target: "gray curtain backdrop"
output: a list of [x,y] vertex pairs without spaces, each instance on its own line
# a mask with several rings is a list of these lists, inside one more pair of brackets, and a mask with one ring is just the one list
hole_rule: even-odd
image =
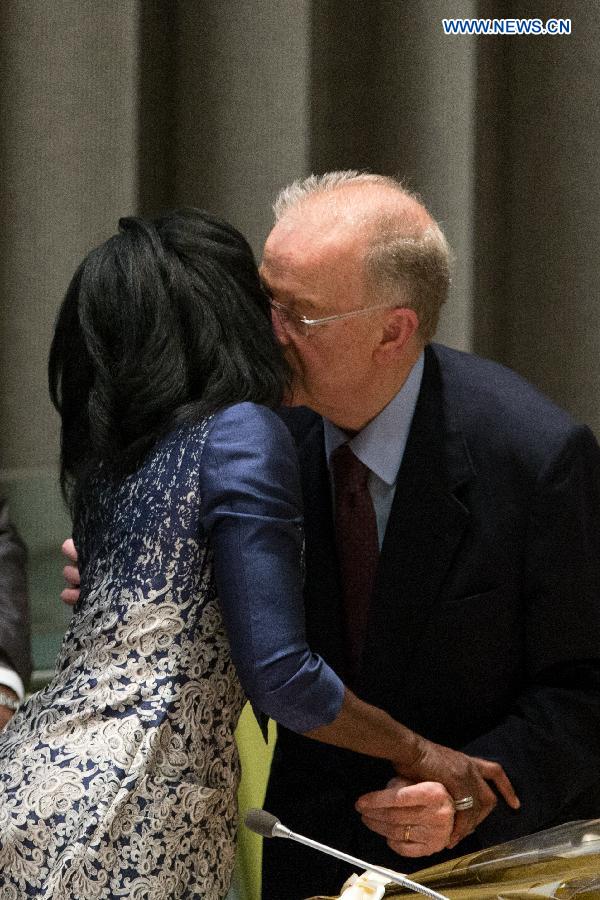
[[[599,3],[537,0],[531,3],[460,0],[4,0],[0,5],[1,192],[0,267],[0,489],[10,495],[14,514],[31,546],[37,666],[49,666],[64,623],[55,596],[61,582],[55,547],[69,529],[56,489],[57,419],[47,399],[46,360],[55,314],[68,280],[83,253],[113,232],[120,214],[150,213],[179,204],[204,206],[235,222],[249,237],[258,255],[271,221],[270,204],[278,188],[294,177],[345,166],[403,175],[443,224],[456,256],[453,289],[438,336],[447,343],[487,355],[513,367],[600,433],[600,314],[598,302],[600,210]],[[447,16],[562,16],[573,20],[570,37],[445,37],[440,20]]]

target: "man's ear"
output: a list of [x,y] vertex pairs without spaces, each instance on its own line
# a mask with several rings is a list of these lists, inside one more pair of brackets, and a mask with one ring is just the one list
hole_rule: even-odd
[[412,309],[405,307],[396,307],[387,312],[380,342],[375,352],[382,360],[401,355],[412,338],[417,334],[419,322],[416,312]]

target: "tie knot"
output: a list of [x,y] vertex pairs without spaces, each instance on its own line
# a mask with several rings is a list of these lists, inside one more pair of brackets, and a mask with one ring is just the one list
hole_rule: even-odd
[[369,473],[369,469],[353,452],[348,444],[344,443],[333,452],[331,458],[335,489],[337,493],[347,492],[352,493],[363,491],[367,488],[367,481]]

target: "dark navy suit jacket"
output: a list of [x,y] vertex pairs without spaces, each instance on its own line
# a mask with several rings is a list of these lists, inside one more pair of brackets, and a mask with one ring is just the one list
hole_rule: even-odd
[[[515,813],[502,802],[476,832],[452,852],[416,861],[399,857],[362,824],[352,805],[361,792],[381,789],[393,773],[385,763],[322,745],[280,728],[265,806],[292,829],[374,862],[410,871],[567,820],[600,816],[600,450],[592,434],[512,372],[496,364],[434,344],[426,349],[423,380],[381,553],[357,693],[432,740],[501,762],[523,803]],[[345,665],[340,593],[321,417],[299,409],[287,417],[299,449],[304,494],[307,574],[305,596],[309,644],[343,677]],[[264,900],[285,900],[337,892],[350,869],[285,840],[265,843]]]

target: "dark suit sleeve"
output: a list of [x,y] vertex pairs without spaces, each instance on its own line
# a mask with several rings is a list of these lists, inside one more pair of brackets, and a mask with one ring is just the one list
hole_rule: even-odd
[[524,658],[528,661],[528,671],[523,673],[526,687],[502,723],[463,748],[466,752],[496,760],[503,765],[522,801],[522,810],[513,814],[502,802],[477,831],[486,845],[582,816],[581,810],[589,810],[589,816],[597,816],[600,808],[600,449],[588,429],[575,429],[563,448],[539,476],[537,494],[530,513],[523,582],[522,609],[526,618]]
[[30,642],[30,631],[25,567],[26,553],[24,545],[9,521],[6,501],[0,499],[0,663],[14,669],[25,683],[31,675]]

